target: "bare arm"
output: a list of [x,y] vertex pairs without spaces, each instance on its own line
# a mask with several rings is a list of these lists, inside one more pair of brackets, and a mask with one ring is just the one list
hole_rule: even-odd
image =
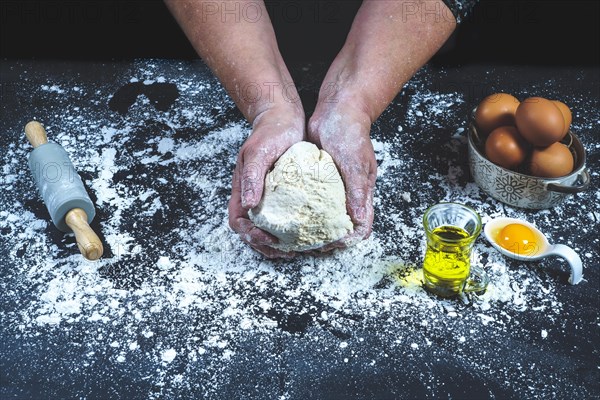
[[308,126],[308,137],[331,154],[340,170],[346,189],[348,212],[355,225],[355,234],[340,245],[348,244],[350,240],[359,240],[370,235],[373,216],[372,199],[376,175],[376,163],[373,148],[369,137],[371,125],[385,109],[415,72],[429,60],[447,39],[457,25],[452,14],[441,0],[413,1],[365,0],[356,16],[344,46],[330,67],[321,87],[317,106]]
[[376,0],[365,0],[355,19],[345,44],[330,68],[324,81],[325,85],[333,83],[342,99],[348,96],[359,103],[373,123],[398,93],[406,82],[433,56],[455,29],[456,23],[452,14],[441,0],[414,1]]
[[305,124],[304,112],[295,86],[279,51],[271,22],[263,2],[242,0],[230,1],[176,0],[165,0],[168,7],[198,53],[219,79],[240,110],[252,125],[252,133],[240,149],[233,176],[232,191],[228,209],[230,226],[246,242],[265,255],[272,257],[285,257],[292,256],[269,247],[277,241],[273,236],[255,227],[248,217],[248,210],[257,206],[262,197],[265,175],[274,163],[290,146],[304,138]]
[[[258,1],[240,0],[233,2],[224,1],[220,2],[199,0],[165,0],[168,7],[199,55],[219,79],[249,122],[253,123],[257,115],[273,107],[294,105],[296,112],[303,113],[300,101],[291,101],[298,97],[291,77],[279,51],[271,22],[263,2]],[[287,90],[282,89],[287,84]]]

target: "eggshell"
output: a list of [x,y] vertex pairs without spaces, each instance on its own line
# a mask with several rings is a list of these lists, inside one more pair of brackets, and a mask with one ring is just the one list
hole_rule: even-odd
[[520,134],[529,142],[535,146],[545,147],[560,140],[564,137],[564,132],[565,120],[561,111],[552,101],[539,97],[531,97],[520,103],[516,110],[515,119],[516,125]]
[[484,137],[497,127],[509,125],[515,125],[515,113],[520,101],[510,94],[502,93],[496,93],[488,96],[481,101],[478,106],[475,115],[475,122],[479,132]]
[[[572,120],[572,115],[571,111],[568,106],[564,103],[560,101],[556,100],[552,100],[553,104],[560,110],[563,116],[565,126],[563,130],[563,139],[565,135],[566,137],[567,132],[569,131]],[[561,139],[558,140],[562,140],[562,137]]]
[[574,164],[574,159],[568,147],[561,143],[557,142],[547,147],[541,148],[534,148],[529,161],[529,169],[532,175],[539,177],[554,178],[567,175],[572,172]]
[[527,144],[514,126],[502,126],[493,130],[488,137],[485,143],[485,152],[488,159],[494,163],[509,169],[516,169],[525,159],[528,152]]

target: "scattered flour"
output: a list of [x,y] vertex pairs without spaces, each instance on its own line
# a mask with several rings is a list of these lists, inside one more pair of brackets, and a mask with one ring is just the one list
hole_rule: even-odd
[[[63,143],[93,196],[98,212],[97,221],[108,251],[100,261],[88,262],[79,255],[72,236],[56,233],[44,210],[25,165],[30,148],[21,136],[21,126],[10,126],[12,142],[3,145],[0,184],[0,227],[4,264],[10,266],[0,283],[3,301],[13,304],[0,315],[5,327],[20,337],[34,337],[49,331],[79,329],[89,351],[83,364],[102,356],[126,366],[141,358],[155,365],[146,375],[159,390],[147,395],[151,398],[173,395],[189,386],[198,362],[214,374],[206,378],[201,390],[214,396],[220,389],[219,366],[234,359],[240,350],[236,344],[252,332],[261,335],[311,335],[317,340],[336,340],[336,347],[345,353],[360,346],[361,341],[353,336],[353,327],[362,324],[390,328],[400,321],[406,328],[389,344],[415,355],[453,332],[456,347],[467,349],[470,339],[492,332],[499,337],[520,330],[512,323],[520,312],[534,313],[542,322],[541,338],[548,339],[548,329],[561,323],[563,307],[555,292],[567,282],[533,265],[508,261],[480,237],[474,249],[473,262],[483,266],[492,278],[486,294],[461,300],[441,300],[422,290],[420,264],[425,247],[421,218],[426,207],[441,200],[468,203],[480,213],[484,221],[502,215],[527,218],[556,236],[552,220],[561,209],[529,215],[489,199],[469,179],[464,157],[466,144],[463,128],[451,127],[443,140],[407,134],[431,128],[443,131],[467,107],[460,93],[439,93],[426,88],[426,81],[419,75],[407,87],[416,90],[403,110],[405,117],[391,126],[376,124],[372,130],[379,169],[375,201],[376,217],[373,236],[352,248],[323,257],[302,257],[290,262],[267,260],[242,243],[227,225],[227,207],[231,175],[239,148],[251,130],[241,119],[226,119],[235,107],[214,79],[188,80],[195,72],[186,64],[169,65],[158,62],[138,62],[129,76],[121,76],[119,85],[129,82],[172,82],[181,94],[169,111],[159,112],[140,96],[125,117],[118,117],[104,107],[117,87],[91,87],[79,82],[77,91],[67,82],[45,82],[33,96],[46,97],[57,106],[41,117],[51,139]],[[599,207],[590,204],[588,232],[598,232]],[[481,369],[489,368],[475,358],[463,361]],[[443,152],[429,151],[431,143],[443,143]],[[190,360],[173,373],[170,368],[182,360]],[[402,105],[394,103],[387,112],[397,112]],[[352,362],[355,356],[343,355],[344,363]],[[527,387],[524,374],[517,384]],[[595,250],[584,258],[599,257]],[[77,102],[77,111],[67,106]]]

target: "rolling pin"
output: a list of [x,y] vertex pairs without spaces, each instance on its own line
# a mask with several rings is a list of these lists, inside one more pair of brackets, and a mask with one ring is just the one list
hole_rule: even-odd
[[64,148],[56,143],[48,142],[46,133],[42,125],[36,121],[31,121],[25,127],[25,134],[34,149],[29,155],[28,164],[40,194],[43,199],[54,224],[62,232],[74,232],[78,247],[81,253],[86,259],[93,260],[99,259],[103,253],[103,246],[101,241],[89,225],[95,216],[95,208],[84,187],[81,179],[70,160],[68,154]]

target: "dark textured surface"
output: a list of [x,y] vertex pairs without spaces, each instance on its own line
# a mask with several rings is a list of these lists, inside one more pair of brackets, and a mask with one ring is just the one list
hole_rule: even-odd
[[[300,284],[307,274],[296,268],[310,261],[265,265],[262,259],[233,242],[232,254],[244,265],[221,276],[212,274],[220,262],[212,260],[194,264],[183,256],[192,249],[209,253],[206,243],[185,242],[180,235],[214,226],[210,214],[223,215],[229,193],[229,176],[239,139],[216,155],[218,163],[180,156],[175,163],[139,163],[139,158],[159,154],[147,141],[163,137],[192,142],[234,124],[241,124],[241,116],[202,64],[170,61],[118,63],[26,63],[2,62],[1,151],[4,178],[14,174],[18,179],[1,181],[0,208],[0,397],[8,398],[255,398],[276,399],[593,398],[600,396],[599,375],[599,195],[600,167],[599,98],[600,82],[598,69],[470,66],[452,69],[427,68],[419,73],[375,124],[372,138],[390,145],[386,150],[393,158],[406,159],[401,168],[388,170],[379,184],[375,232],[384,250],[376,258],[400,255],[410,265],[420,264],[422,235],[419,221],[425,206],[453,197],[471,204],[486,217],[499,213],[533,220],[552,240],[573,246],[583,258],[585,282],[575,287],[566,283],[565,264],[555,259],[527,265],[501,258],[480,238],[478,243],[484,265],[490,258],[506,267],[511,279],[533,279],[526,291],[546,288],[557,309],[547,308],[541,295],[529,293],[524,298],[533,302],[520,311],[511,303],[492,303],[491,310],[419,294],[415,301],[403,303],[404,289],[395,288],[395,273],[387,274],[367,291],[354,293],[340,309],[333,306],[335,302]],[[508,208],[470,187],[465,142],[455,134],[479,99],[500,90],[522,97],[537,95],[560,99],[574,108],[573,127],[585,145],[593,187],[552,210],[529,212]],[[151,214],[142,213],[150,202],[133,195],[130,206],[99,205],[94,225],[106,243],[105,261],[90,273],[77,258],[73,240],[47,225],[22,238],[18,235],[48,217],[24,169],[28,150],[21,129],[33,116],[46,123],[53,138],[60,131],[95,202],[98,188],[94,184],[104,170],[85,152],[116,149],[114,175],[109,179],[126,199],[128,190],[151,189],[160,196],[161,206]],[[109,282],[113,288],[98,291],[93,299],[116,298],[121,305],[111,307],[104,324],[93,319],[94,306],[85,295],[78,297],[84,304],[78,314],[63,313],[60,323],[35,323],[44,302],[44,288],[56,277],[73,275],[93,275],[92,283]],[[207,285],[224,278],[223,288],[198,295],[210,306],[184,310],[168,304],[169,285],[179,269],[191,263]],[[218,317],[230,298],[240,299],[250,319],[261,317],[272,326],[246,330]],[[179,114],[193,96],[182,86],[188,79],[211,84],[205,97],[193,99],[196,114],[211,117],[204,122],[190,122]],[[118,230],[133,233],[143,252],[124,251],[106,234],[117,232],[109,222],[116,210],[123,211]],[[304,99],[309,103],[314,97],[322,67],[293,69]],[[197,171],[224,183],[214,189],[211,199],[183,180]],[[233,355],[197,352],[198,343],[209,343],[215,331],[227,340]],[[442,118],[429,113],[447,94],[462,98]],[[142,76],[149,64],[166,82],[131,82],[129,77]],[[165,255],[187,261],[173,264],[174,275],[164,275],[156,259]],[[138,350],[126,353],[126,362],[118,361],[119,349],[134,341]],[[107,143],[100,140],[103,125],[118,127]],[[28,222],[16,222],[10,219],[20,211],[34,214]],[[167,363],[161,356],[168,347],[177,349],[177,357]],[[481,324],[480,313],[491,315],[497,322]],[[410,191],[412,203],[402,202],[400,194]],[[252,282],[243,281],[243,273],[257,273]],[[273,276],[266,288],[254,283]],[[83,88],[82,94],[70,95],[72,86]],[[40,267],[47,259],[55,263],[50,269]],[[224,235],[222,247],[236,238]],[[85,280],[73,291],[84,293]],[[448,168],[464,171],[454,178]],[[370,253],[357,255],[370,263]],[[235,260],[225,259],[223,265],[235,265]],[[261,308],[263,299],[272,307]],[[97,123],[96,129],[80,130]],[[286,290],[299,290],[293,297]]]
[[[77,1],[69,0],[3,0],[0,4],[0,57],[60,60],[101,60],[147,58],[196,59],[197,55],[162,0],[143,1],[133,0],[110,1],[98,0]],[[600,2],[585,0],[540,1],[536,0],[481,0],[474,2],[468,0],[463,3],[475,3],[471,13],[463,21],[436,60],[445,63],[506,63],[514,65],[599,65],[600,27],[596,22],[600,9]],[[280,49],[286,60],[301,63],[331,61],[343,44],[361,0],[266,0],[266,7],[276,32]],[[403,9],[408,14],[435,9],[431,4],[408,1]],[[226,8],[221,1],[208,2],[208,8],[223,12]],[[229,19],[244,17],[243,5],[237,5],[237,13],[224,14]],[[230,5],[227,10],[236,10],[236,5]],[[448,0],[453,4],[464,1]]]

